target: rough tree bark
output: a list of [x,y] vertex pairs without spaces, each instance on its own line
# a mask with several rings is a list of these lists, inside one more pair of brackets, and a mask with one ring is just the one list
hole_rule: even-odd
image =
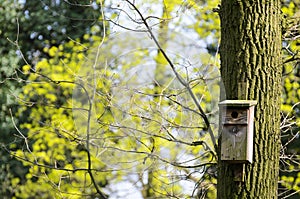
[[[219,12],[221,20],[221,44],[220,48],[221,60],[221,75],[224,82],[226,93],[226,99],[238,99],[257,100],[258,103],[256,107],[254,134],[254,149],[253,164],[245,164],[245,174],[243,182],[236,182],[233,180],[235,166],[219,160],[218,165],[218,199],[251,199],[264,198],[266,199],[277,198],[278,175],[279,171],[280,123],[281,65],[281,21],[280,0],[222,0]],[[238,94],[239,85],[241,82],[243,86],[243,95]]]

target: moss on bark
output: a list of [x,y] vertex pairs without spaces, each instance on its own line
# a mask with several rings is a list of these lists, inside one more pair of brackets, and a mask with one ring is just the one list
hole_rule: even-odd
[[[218,199],[232,199],[277,198],[277,189],[279,168],[280,122],[281,68],[281,27],[280,0],[261,0],[257,1],[247,0],[223,0],[221,4],[220,14],[221,22],[221,44],[220,48],[221,60],[221,73],[226,92],[226,99],[245,99],[258,101],[256,108],[254,134],[254,155],[252,164],[247,164],[245,168],[245,176],[243,182],[234,182],[234,167],[226,162],[219,161],[218,178]],[[247,86],[242,91],[242,96],[238,92],[240,83]]]

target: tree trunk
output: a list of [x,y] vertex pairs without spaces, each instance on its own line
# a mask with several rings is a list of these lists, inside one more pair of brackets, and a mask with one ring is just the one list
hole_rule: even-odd
[[[254,130],[253,163],[245,164],[245,173],[242,181],[238,182],[234,181],[234,169],[242,165],[233,165],[227,162],[220,160],[220,141],[222,136],[220,133],[219,146],[218,177],[218,199],[251,199],[264,198],[266,199],[277,198],[277,193],[279,166],[280,132],[280,113],[281,79],[281,23],[280,0],[262,0],[258,1],[242,0],[222,0],[220,9],[221,27],[221,44],[220,48],[221,60],[221,74],[226,92],[222,99],[238,99],[257,100],[258,103],[255,109]],[[242,83],[243,87],[239,87]]]

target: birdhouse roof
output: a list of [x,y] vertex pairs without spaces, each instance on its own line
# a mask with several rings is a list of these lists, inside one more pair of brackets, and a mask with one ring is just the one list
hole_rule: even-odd
[[257,102],[256,100],[225,100],[221,102],[220,101],[219,106],[235,107],[249,107],[254,106],[258,103]]

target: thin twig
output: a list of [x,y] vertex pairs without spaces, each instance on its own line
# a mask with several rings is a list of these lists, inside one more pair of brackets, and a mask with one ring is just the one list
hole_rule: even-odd
[[[86,150],[88,158],[88,172],[92,182],[97,192],[100,196],[102,199],[106,199],[108,197],[100,190],[99,186],[96,181],[92,172],[92,164],[90,148],[89,146],[90,142],[91,122],[92,113],[93,105],[95,98],[97,86],[96,73],[96,66],[98,62],[100,51],[100,49],[104,42],[106,34],[105,22],[103,20],[103,37],[100,43],[97,48],[97,51],[94,64],[93,65],[93,84],[94,82],[92,96],[90,97],[89,104],[88,117],[87,121],[86,140]],[[102,2],[100,0],[101,13],[103,18],[104,18],[104,14]],[[86,93],[87,95],[89,94],[87,93]]]
[[195,95],[190,87],[190,86],[181,76],[176,70],[176,69],[172,62],[164,50],[161,46],[156,37],[149,26],[147,21],[144,17],[143,15],[137,7],[133,3],[128,0],[126,0],[127,3],[131,5],[136,12],[137,12],[144,24],[155,44],[166,60],[174,73],[179,82],[186,88],[193,101],[197,107],[207,127],[210,137],[215,149],[215,153],[217,151],[216,138],[215,140],[214,134],[207,116],[199,103]]

